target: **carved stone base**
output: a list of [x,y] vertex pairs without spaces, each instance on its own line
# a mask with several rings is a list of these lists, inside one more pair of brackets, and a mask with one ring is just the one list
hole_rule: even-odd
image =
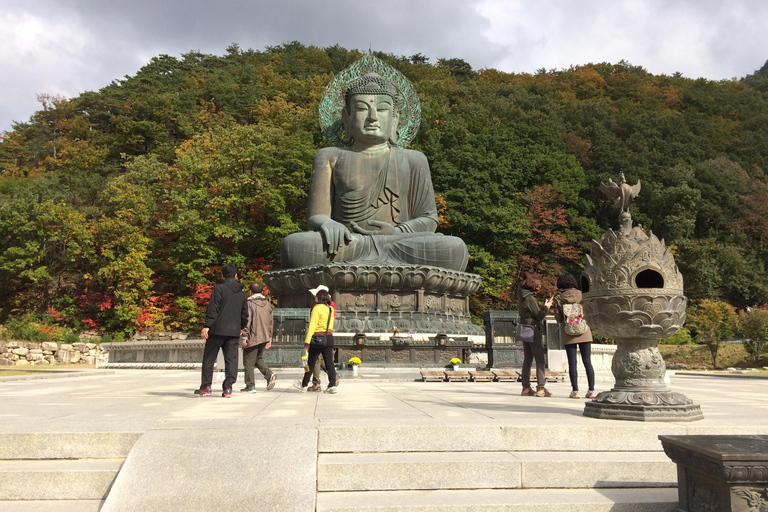
[[678,480],[679,511],[684,512],[712,511],[745,512],[763,512],[768,510],[768,436],[728,436],[706,435],[671,436],[661,435],[660,439],[665,452],[670,459],[677,464]]
[[637,421],[695,421],[703,419],[700,406],[694,403],[684,395],[670,391],[666,392],[650,392],[644,391],[634,392],[612,391],[599,393],[595,400],[585,403],[584,416],[602,419],[607,419]]
[[428,333],[454,335],[484,335],[483,328],[471,323],[468,297],[479,289],[481,277],[474,274],[427,266],[398,266],[351,264],[329,264],[289,269],[265,273],[262,278],[270,291],[278,300],[278,308],[310,308],[314,301],[308,290],[322,284],[329,287],[336,306],[337,313],[334,330],[338,332],[368,333],[389,332],[394,328],[401,332]]

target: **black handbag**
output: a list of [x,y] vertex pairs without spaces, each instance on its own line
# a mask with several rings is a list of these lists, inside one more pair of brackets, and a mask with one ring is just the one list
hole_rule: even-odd
[[534,326],[520,323],[516,327],[516,340],[528,343],[532,343],[534,340]]
[[320,349],[324,349],[327,345],[327,336],[332,312],[330,306],[328,306],[328,319],[326,327],[326,332],[323,334],[312,334],[310,341],[310,347],[312,347]]

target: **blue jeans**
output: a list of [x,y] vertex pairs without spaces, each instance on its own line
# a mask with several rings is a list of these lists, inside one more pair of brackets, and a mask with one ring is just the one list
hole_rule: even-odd
[[577,354],[577,347],[581,354],[582,361],[584,365],[589,387],[589,391],[594,391],[595,385],[595,376],[591,361],[591,342],[580,343],[565,345],[565,349],[567,356],[569,368],[569,376],[573,391],[578,391],[578,386],[577,363],[578,359]]

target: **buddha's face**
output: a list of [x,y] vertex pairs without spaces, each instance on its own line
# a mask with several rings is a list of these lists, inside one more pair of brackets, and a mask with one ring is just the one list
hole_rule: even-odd
[[393,124],[396,118],[393,99],[387,95],[375,95],[361,94],[351,96],[349,104],[350,113],[348,112],[351,137],[357,142],[367,144],[377,144],[385,142],[390,138]]

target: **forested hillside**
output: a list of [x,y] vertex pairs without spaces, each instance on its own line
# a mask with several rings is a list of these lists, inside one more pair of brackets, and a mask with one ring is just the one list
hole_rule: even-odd
[[[222,57],[191,52],[178,58],[160,55],[132,76],[71,99],[41,96],[41,107],[28,122],[17,123],[0,141],[0,322],[34,313],[68,328],[131,332],[137,329],[195,329],[222,262],[236,262],[246,283],[279,264],[279,246],[284,235],[306,229],[307,192],[313,154],[328,143],[319,132],[318,103],[331,77],[362,56],[337,46],[323,49],[292,43],[262,51],[244,51],[233,44]],[[624,171],[629,182],[642,181],[642,193],[633,205],[633,218],[672,245],[691,301],[712,297],[740,307],[768,302],[768,83],[763,70],[738,82],[654,75],[627,63],[589,65],[528,75],[474,69],[460,59],[444,59],[432,64],[420,53],[409,58],[378,54],[412,80],[422,104],[421,130],[412,147],[425,153],[430,163],[440,211],[441,231],[463,238],[471,251],[468,271],[482,275],[485,282],[472,304],[474,313],[510,307],[514,282],[525,272],[538,271],[550,285],[563,269],[577,273],[593,238],[617,224],[617,214],[597,186]]]

